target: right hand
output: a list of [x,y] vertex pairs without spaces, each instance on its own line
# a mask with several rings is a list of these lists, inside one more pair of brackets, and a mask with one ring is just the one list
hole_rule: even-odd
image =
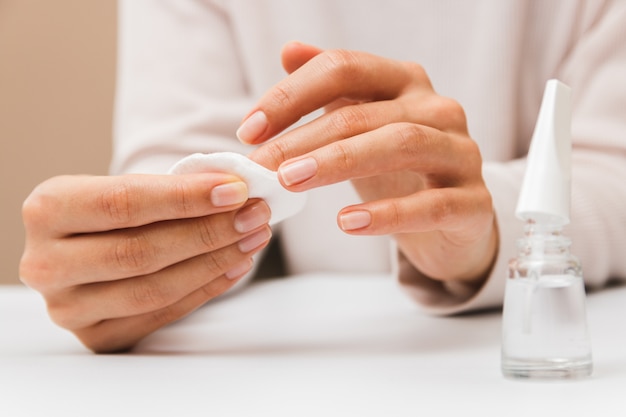
[[87,347],[96,352],[111,352],[128,350],[144,337],[161,327],[186,315],[209,300],[225,292],[252,267],[252,256],[267,245],[271,236],[269,207],[261,200],[249,200],[245,183],[232,175],[212,173],[186,175],[64,176],[52,178],[37,186],[24,203],[23,216],[26,234],[26,245],[20,265],[20,277],[25,284],[41,293],[46,301],[50,316],[55,323],[73,332]]

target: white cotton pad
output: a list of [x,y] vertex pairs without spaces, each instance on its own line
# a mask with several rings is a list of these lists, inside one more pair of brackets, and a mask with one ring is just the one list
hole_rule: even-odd
[[217,152],[219,153],[204,154],[198,153],[190,155],[180,160],[169,170],[169,174],[185,174],[211,172],[227,173],[240,177],[247,185],[250,198],[263,198],[271,209],[271,217],[270,224],[275,224],[297,213],[304,207],[306,200],[306,192],[297,193],[286,190],[280,183],[277,177],[277,173],[266,168],[256,163],[245,156],[234,152]]

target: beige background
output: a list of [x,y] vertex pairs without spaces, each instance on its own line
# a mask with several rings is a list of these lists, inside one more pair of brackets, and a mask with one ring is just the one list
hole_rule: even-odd
[[109,0],[0,0],[0,283],[18,283],[18,265],[24,243],[24,234],[21,219],[21,204],[36,184],[51,176],[62,174],[106,174],[110,156],[112,103],[114,86],[116,1]]

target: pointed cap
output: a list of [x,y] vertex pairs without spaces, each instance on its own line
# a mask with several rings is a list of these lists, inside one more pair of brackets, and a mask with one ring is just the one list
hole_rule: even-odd
[[554,79],[547,82],[540,110],[533,135],[528,156],[525,175],[516,210],[516,216],[522,220],[533,220],[538,223],[562,226],[569,223],[570,211],[571,177],[571,135],[570,130],[571,120],[570,87]]

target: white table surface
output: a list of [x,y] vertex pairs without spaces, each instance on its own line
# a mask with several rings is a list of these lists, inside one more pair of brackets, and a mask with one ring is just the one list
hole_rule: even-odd
[[96,355],[87,351],[71,334],[54,326],[47,317],[43,301],[37,293],[19,286],[0,287],[0,416],[291,416],[591,416],[626,416],[626,287],[611,288],[588,296],[588,315],[594,350],[594,373],[591,378],[565,382],[535,382],[507,380],[500,375],[500,316],[498,312],[458,317],[439,318],[422,315],[390,277],[309,275],[259,283],[204,307],[188,318],[150,336],[132,354]]

